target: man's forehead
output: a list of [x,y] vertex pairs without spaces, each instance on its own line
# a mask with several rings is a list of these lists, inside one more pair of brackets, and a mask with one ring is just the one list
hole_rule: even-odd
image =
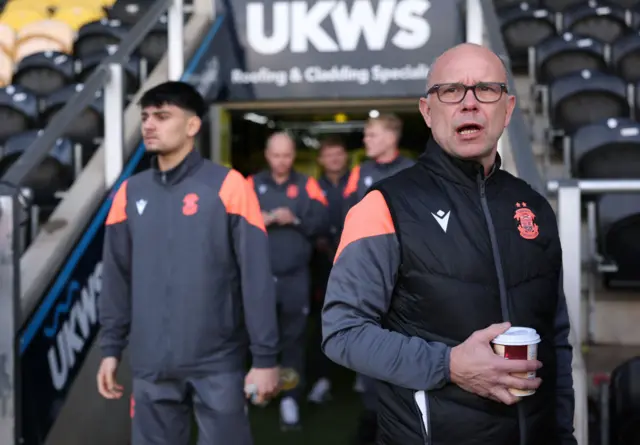
[[472,81],[476,82],[485,81],[491,81],[506,82],[506,71],[504,65],[498,56],[486,48],[473,45],[464,45],[452,49],[444,53],[433,63],[430,79],[431,84],[447,82],[461,82]]
[[275,134],[268,139],[267,145],[267,149],[275,149],[279,151],[293,149],[295,145],[292,139],[288,135],[280,134]]

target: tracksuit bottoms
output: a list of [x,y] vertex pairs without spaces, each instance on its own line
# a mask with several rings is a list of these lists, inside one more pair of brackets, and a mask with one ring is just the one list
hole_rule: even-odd
[[283,398],[289,396],[299,401],[303,391],[305,368],[306,331],[308,318],[310,310],[310,271],[306,265],[291,273],[275,277],[278,318],[280,333],[281,356],[280,365],[284,368],[293,368],[300,375],[300,382],[295,389],[281,393]]
[[244,392],[244,372],[213,374],[200,377],[149,381],[134,378],[131,410],[132,420],[132,445],[189,445],[193,412],[198,427],[198,445],[253,445]]

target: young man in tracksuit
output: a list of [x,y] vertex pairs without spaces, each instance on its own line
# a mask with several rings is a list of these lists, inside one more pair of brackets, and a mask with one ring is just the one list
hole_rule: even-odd
[[319,234],[316,240],[312,269],[315,280],[314,291],[314,298],[311,312],[316,322],[310,336],[311,357],[310,365],[315,382],[309,391],[308,400],[313,403],[322,403],[330,399],[331,382],[329,374],[332,363],[321,350],[321,341],[322,337],[320,316],[328,279],[344,222],[344,202],[343,193],[349,177],[347,148],[341,138],[331,137],[322,139],[318,152],[318,162],[324,170],[318,181],[327,200],[328,206],[329,224],[327,233]]
[[[562,251],[555,215],[547,200],[523,181],[501,169],[496,145],[511,117],[516,98],[508,94],[506,71],[499,57],[483,46],[462,44],[446,52],[432,64],[426,97],[420,100],[420,111],[434,136],[416,165],[378,183],[348,214],[328,286],[323,315],[324,352],[336,362],[376,379],[379,400],[377,445],[578,445],[573,434],[574,398],[572,380],[572,349],[568,339],[570,327],[562,284]],[[516,357],[504,358],[494,352],[491,342],[511,326],[534,328],[540,336],[537,360]],[[535,392],[522,398],[511,394],[510,388]]]
[[[344,200],[343,216],[347,214],[348,210],[362,199],[371,186],[383,179],[391,176],[413,165],[414,161],[399,154],[398,146],[402,130],[402,122],[394,115],[385,114],[369,119],[364,130],[364,141],[366,155],[369,159],[356,166],[352,169],[346,186],[343,192]],[[377,395],[375,389],[374,381],[366,375],[357,374],[355,389],[361,392],[364,410],[360,418],[356,435],[356,444],[369,444],[375,436],[377,420],[376,408],[377,404]]]
[[[270,257],[276,286],[282,355],[281,360],[282,367],[293,368],[302,378],[305,359],[304,351],[306,347],[305,335],[309,311],[311,286],[309,266],[315,236],[326,231],[327,221],[327,202],[317,182],[314,178],[296,172],[292,168],[295,157],[295,143],[287,133],[274,133],[267,142],[265,153],[269,169],[249,178],[257,193],[269,239]],[[301,389],[300,385],[292,391],[284,393],[280,406],[281,425],[285,429],[299,427],[299,404]]]
[[[204,160],[194,148],[194,139],[201,126],[206,103],[189,84],[168,81],[149,90],[141,98],[143,139],[147,150],[155,154],[151,168],[126,180],[115,194],[106,222],[103,261],[103,285],[99,306],[100,335],[99,342],[104,357],[97,376],[99,392],[108,399],[121,398],[123,389],[115,380],[115,374],[124,348],[129,345],[133,374],[132,445],[187,445],[190,436],[191,408],[195,412],[199,433],[199,445],[251,445],[252,441],[245,403],[244,385],[255,385],[259,402],[273,395],[278,385],[278,332],[274,286],[269,261],[268,242],[256,195],[243,176],[236,171]],[[251,350],[252,368],[245,379],[247,347]]]
[[398,146],[402,131],[402,122],[395,115],[383,114],[375,118],[370,118],[365,126],[363,139],[367,160],[354,167],[351,171],[348,182],[343,193],[347,210],[361,200],[371,186],[379,181],[413,165],[414,161],[399,154]]

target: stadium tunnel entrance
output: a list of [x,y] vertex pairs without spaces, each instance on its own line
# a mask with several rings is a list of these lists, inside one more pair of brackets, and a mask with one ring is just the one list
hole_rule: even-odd
[[423,150],[430,133],[418,110],[418,101],[413,99],[383,103],[373,100],[352,104],[331,101],[315,107],[296,106],[286,107],[280,106],[276,107],[239,105],[224,108],[215,106],[210,110],[209,126],[203,134],[200,147],[210,147],[209,157],[213,160],[238,170],[244,175],[254,174],[266,167],[264,150],[267,138],[276,131],[288,131],[296,140],[297,152],[294,168],[302,173],[317,177],[322,174],[317,158],[319,143],[325,136],[338,136],[345,144],[350,156],[350,168],[366,159],[363,143],[363,131],[368,118],[384,114],[395,114],[402,122],[402,135],[399,142],[399,149],[403,155],[415,159]]

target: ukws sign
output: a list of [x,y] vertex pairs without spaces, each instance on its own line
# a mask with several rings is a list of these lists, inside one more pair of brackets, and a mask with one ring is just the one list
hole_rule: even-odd
[[220,31],[210,44],[209,57],[204,57],[195,75],[211,79],[211,60],[218,60],[215,92],[221,101],[345,98],[414,97],[423,93],[431,60],[441,52],[462,41],[462,29],[457,0],[304,0],[284,1],[262,0],[223,0],[222,5]]

